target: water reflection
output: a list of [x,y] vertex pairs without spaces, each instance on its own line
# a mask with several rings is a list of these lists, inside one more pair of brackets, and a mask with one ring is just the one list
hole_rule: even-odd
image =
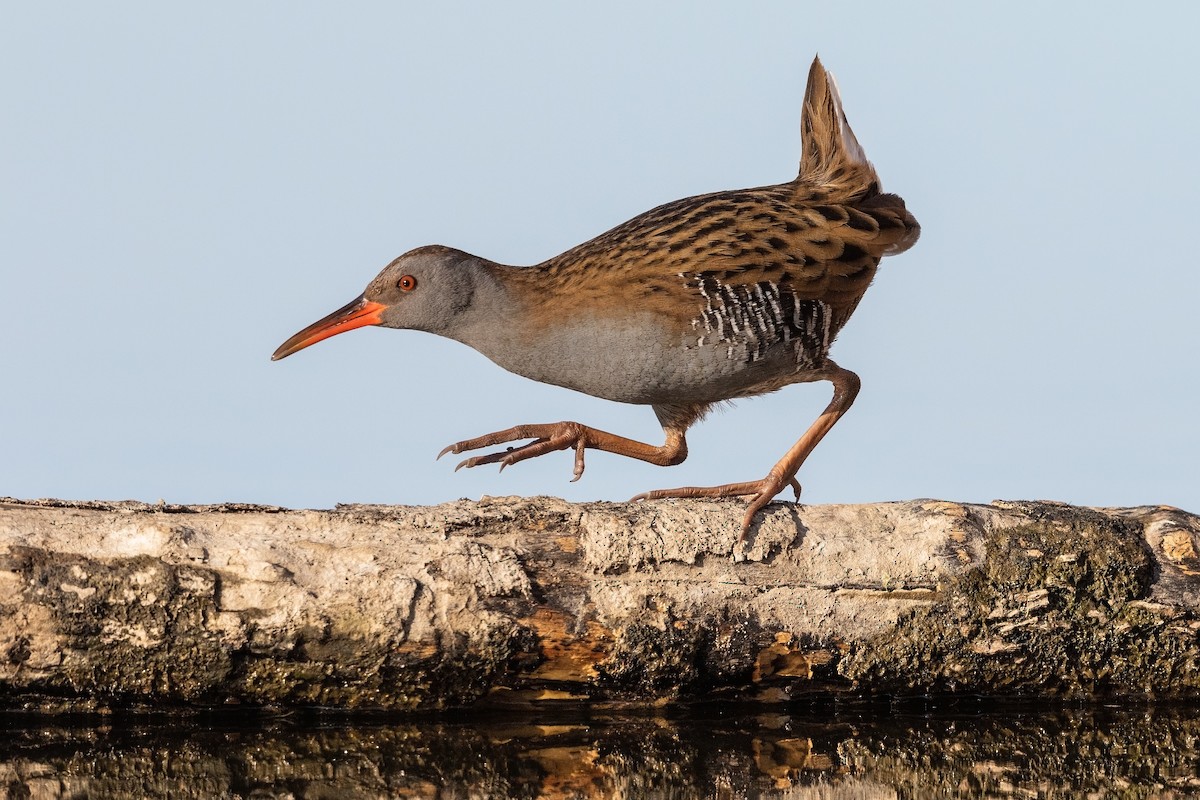
[[557,715],[442,718],[419,722],[349,722],[313,715],[258,720],[250,726],[229,717],[90,719],[63,726],[15,713],[0,717],[0,798],[190,797],[421,798],[779,798],[799,799],[967,797],[1105,797],[1174,798],[1200,795],[1200,712],[1195,709],[1091,710],[906,713],[886,710],[755,716],[725,712],[695,713],[683,718]]

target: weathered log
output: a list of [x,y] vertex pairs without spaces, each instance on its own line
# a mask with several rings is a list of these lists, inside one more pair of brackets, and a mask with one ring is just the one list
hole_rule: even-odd
[[185,506],[0,500],[0,706],[74,709],[171,703],[200,705],[249,704],[401,709],[577,702],[608,704],[724,699],[769,702],[862,695],[969,694],[1071,697],[1200,698],[1200,518],[1174,508],[1090,509],[1043,502],[964,504],[936,501],[820,506],[771,505],[743,545],[737,544],[742,505],[734,501],[572,505],[557,499],[495,498],[430,507],[341,506],[332,511],[298,511],[245,505]]

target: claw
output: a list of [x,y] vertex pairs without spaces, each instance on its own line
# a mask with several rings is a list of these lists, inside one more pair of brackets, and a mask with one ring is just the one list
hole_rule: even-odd
[[457,445],[457,443],[448,446],[441,450],[438,454],[435,460],[440,460],[444,456],[449,453],[454,452]]
[[570,482],[577,482],[582,477],[585,467],[584,455],[586,447],[586,441],[581,438],[576,442],[575,451],[576,451],[573,477]]

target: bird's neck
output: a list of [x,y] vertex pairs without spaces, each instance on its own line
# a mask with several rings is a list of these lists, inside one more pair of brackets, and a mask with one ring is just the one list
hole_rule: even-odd
[[521,346],[526,339],[521,329],[521,323],[529,309],[524,295],[528,282],[525,273],[528,268],[508,266],[477,258],[471,265],[471,295],[464,309],[442,329],[433,332],[466,344],[495,361],[500,361],[503,354]]

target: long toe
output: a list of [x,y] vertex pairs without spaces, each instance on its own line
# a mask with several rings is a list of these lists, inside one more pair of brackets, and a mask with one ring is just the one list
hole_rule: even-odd
[[523,439],[538,438],[545,436],[539,429],[544,429],[551,426],[539,425],[521,425],[469,439],[456,442],[444,448],[438,455],[438,459],[449,453],[460,454],[468,451],[511,442]]
[[632,498],[630,502],[668,498],[700,498],[733,497],[759,494],[763,489],[764,480],[729,484],[712,487],[681,487],[673,489],[663,489],[650,491],[639,494]]
[[503,450],[467,458],[456,465],[455,470],[499,463],[501,472],[507,466],[548,453],[574,447],[575,452],[573,480],[577,480],[584,472],[584,450],[588,444],[587,435],[588,429],[575,422],[559,422],[561,423],[519,425],[509,429],[458,442],[443,449],[438,458],[448,453],[456,454],[524,439],[535,440],[520,446],[510,446]]
[[509,447],[504,450],[493,453],[470,457],[458,463],[455,467],[456,472],[464,467],[468,469],[483,465],[498,463],[502,463],[501,470],[505,465],[505,461],[513,454],[526,448],[517,448]]
[[631,502],[667,498],[708,498],[742,496],[750,496],[750,503],[743,518],[739,540],[739,544],[745,541],[748,536],[755,515],[786,487],[792,487],[798,498],[800,487],[795,478],[783,479],[773,475],[769,475],[761,480],[710,487],[682,487],[674,489],[655,490],[643,493],[631,498]]
[[[663,446],[654,446],[569,421],[556,423],[521,425],[505,430],[457,442],[443,449],[438,458],[448,453],[460,454],[468,451],[528,439],[535,440],[520,446],[510,447],[503,451],[467,458],[459,464],[457,468],[478,466],[483,464],[500,463],[502,467],[557,450],[574,449],[572,481],[578,480],[585,471],[585,450],[595,449],[663,466],[678,464],[687,456],[683,428],[666,427],[667,440]],[[742,494],[753,494],[756,490],[748,487]],[[652,496],[675,496],[668,493],[656,493]],[[652,495],[642,495],[638,499],[646,499]],[[703,490],[680,490],[694,492]]]

